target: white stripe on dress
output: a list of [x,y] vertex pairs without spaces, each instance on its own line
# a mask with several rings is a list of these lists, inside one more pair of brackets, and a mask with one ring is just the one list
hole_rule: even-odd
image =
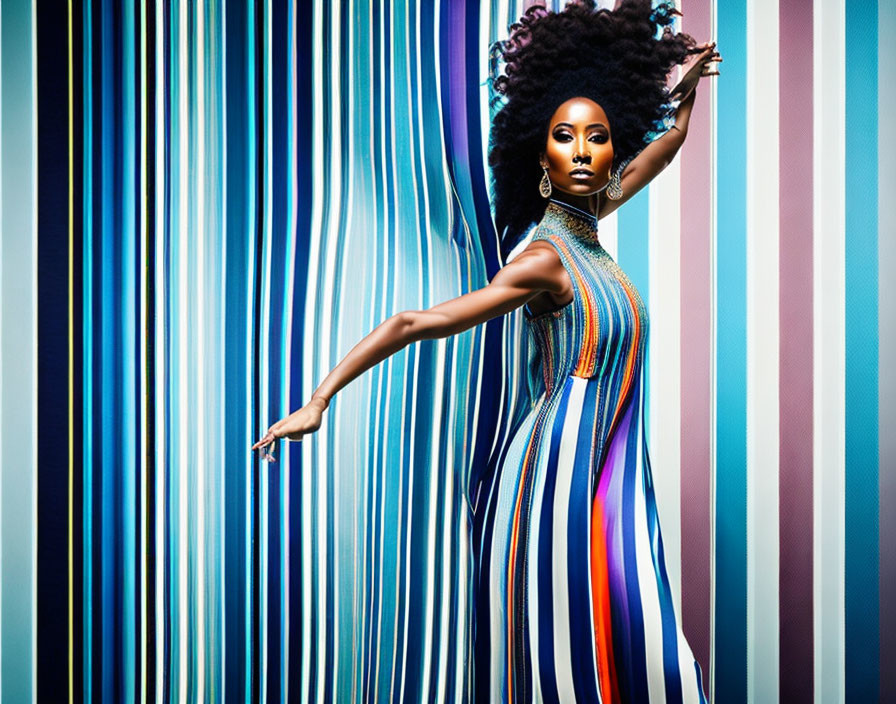
[[572,475],[585,390],[588,380],[581,377],[572,377],[559,451],[553,515],[552,568],[552,579],[555,610],[553,622],[554,628],[554,648],[556,677],[559,702],[576,702],[572,668],[570,625],[569,621],[568,532],[568,517]]
[[[635,485],[634,489],[635,501],[635,558],[640,592],[649,701],[653,704],[665,704],[666,699],[663,654],[663,628],[661,608],[657,584],[659,577],[653,557],[653,553],[649,534],[645,500],[644,456],[642,450],[636,450],[635,465]],[[630,413],[638,413],[643,407],[644,384],[641,384],[639,398],[632,401],[634,405]],[[643,448],[643,422],[638,424],[638,436],[635,448]]]

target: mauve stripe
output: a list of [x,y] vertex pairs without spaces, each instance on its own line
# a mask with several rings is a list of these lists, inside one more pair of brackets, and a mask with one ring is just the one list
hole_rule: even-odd
[[[710,440],[711,296],[711,198],[712,176],[710,88],[712,79],[701,82],[690,119],[688,136],[681,153],[681,401],[681,562],[682,628],[706,676],[704,686],[709,687],[711,640],[711,513]],[[712,0],[683,0],[681,28],[699,42],[711,40]]]
[[813,600],[808,598],[813,580],[813,351],[811,343],[813,336],[813,131],[813,34],[805,29],[812,26],[813,0],[790,0],[779,5],[779,136],[779,216],[780,220],[779,283],[780,348],[779,353],[779,543],[780,700],[786,702],[813,701]]

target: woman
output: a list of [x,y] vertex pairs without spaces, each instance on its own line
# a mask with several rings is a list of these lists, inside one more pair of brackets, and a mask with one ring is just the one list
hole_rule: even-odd
[[[614,11],[596,10],[593,0],[583,0],[554,13],[532,6],[492,56],[503,59],[505,71],[491,86],[505,101],[493,121],[489,150],[496,221],[505,257],[535,224],[530,243],[483,288],[423,311],[406,311],[391,317],[355,346],[318,387],[307,405],[274,424],[252,449],[266,448],[279,437],[297,440],[318,429],[332,395],[368,369],[414,341],[448,337],[521,307],[541,357],[544,387],[500,454],[495,473],[476,501],[475,701],[704,702],[701,672],[682,633],[669,590],[644,430],[643,362],[648,334],[647,310],[635,287],[599,243],[597,221],[623,204],[667,166],[682,145],[700,77],[719,74],[711,65],[721,59],[713,43],[697,46],[690,36],[669,31],[676,9],[666,4],[653,8],[649,0],[623,0]],[[673,92],[666,89],[668,72],[691,54],[700,54]],[[674,114],[675,125],[655,138]]]

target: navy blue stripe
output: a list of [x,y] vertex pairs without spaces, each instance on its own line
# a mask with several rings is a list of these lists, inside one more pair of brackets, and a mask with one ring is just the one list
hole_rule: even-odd
[[[228,48],[225,56],[226,164],[226,246],[228,254],[225,263],[225,279],[235,284],[225,286],[225,334],[227,342],[224,347],[225,379],[243,378],[249,346],[246,324],[249,291],[248,232],[250,183],[246,176],[249,171],[250,138],[248,134],[251,103],[249,96],[247,21],[245,5],[235,0],[225,0],[225,40]],[[225,496],[224,523],[233,528],[224,531],[225,579],[231,594],[225,604],[223,656],[228,665],[222,675],[228,697],[245,698],[247,686],[245,653],[250,635],[245,618],[245,608],[252,586],[246,581],[246,536],[248,529],[245,507],[250,498],[246,496],[244,475],[239,475],[224,483]],[[226,452],[228,457],[246,457],[245,442],[249,403],[245,384],[226,384],[224,390],[225,407],[230,410],[224,415]]]
[[601,380],[597,378],[585,381],[584,399],[577,436],[569,504],[568,544],[569,614],[573,679],[577,701],[599,701],[594,672],[596,667],[592,623],[592,606],[590,588],[590,563],[592,445],[595,432],[596,407],[601,388]]
[[[556,471],[546,473],[541,514],[538,552],[539,634],[539,665],[542,694],[545,702],[554,702],[559,700],[554,663],[554,650],[553,627],[554,623],[553,568],[553,528],[554,504],[556,489]],[[557,467],[563,428],[566,421],[569,398],[573,383],[572,376],[567,378],[562,390],[552,432],[547,467]]]
[[37,100],[40,119],[37,123],[37,225],[38,231],[37,276],[37,523],[40,528],[36,548],[37,571],[36,696],[39,701],[67,701],[68,679],[65,675],[68,655],[68,600],[62,596],[67,592],[68,447],[67,436],[69,418],[67,397],[68,379],[68,172],[67,106],[68,100],[67,80],[68,46],[66,21],[37,21]]
[[[617,653],[616,661],[628,664],[622,669],[623,675],[619,678],[620,689],[624,701],[637,702],[649,700],[645,654],[645,638],[640,585],[635,557],[637,548],[634,533],[635,517],[635,467],[630,458],[641,449],[638,445],[637,424],[631,421],[627,427],[623,484],[619,524],[624,527],[622,553],[625,557],[625,593],[617,596],[625,599],[625,604],[615,603],[612,612],[614,647]],[[628,642],[622,642],[621,637],[626,630],[630,635]],[[633,412],[630,395],[626,414]]]

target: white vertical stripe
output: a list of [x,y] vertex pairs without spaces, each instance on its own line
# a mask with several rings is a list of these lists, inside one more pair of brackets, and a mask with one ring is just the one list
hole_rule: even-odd
[[[377,471],[377,464],[375,460],[361,476],[361,505],[358,512],[364,517],[363,532],[359,555],[361,566],[359,581],[363,589],[358,611],[359,642],[363,642],[364,663],[369,661],[373,595],[367,585],[375,560],[370,537],[375,529],[377,504],[376,499],[368,499],[370,492],[371,474]],[[368,54],[363,59],[369,67],[369,80],[363,82],[365,101],[371,108],[363,116],[367,119],[362,123],[359,119],[359,132],[367,136],[368,142],[364,149],[367,157],[361,167],[366,167],[367,171],[364,177],[370,192],[370,222],[378,222],[376,215],[379,204],[374,196],[378,176],[374,155],[378,113],[372,107],[377,103],[374,91],[374,38],[379,28],[374,25],[369,7],[362,21],[369,31]],[[378,457],[377,451],[379,431],[375,413],[365,419],[367,435],[372,449],[371,457]],[[376,381],[381,378],[380,370],[376,368],[359,381],[363,385],[362,396],[368,398],[374,397]],[[370,302],[363,307],[364,317],[358,316],[363,323],[365,332],[372,330],[379,320],[375,318],[374,305]],[[353,685],[352,699],[369,699],[369,678],[353,675],[353,682],[361,678],[363,686]],[[372,266],[364,272],[371,278],[364,279],[371,290],[379,290],[378,281],[379,270]],[[364,243],[363,256],[369,260],[373,260]]]
[[[662,704],[666,701],[665,682],[665,672],[663,656],[663,628],[662,615],[657,584],[659,573],[654,562],[653,549],[648,531],[648,524],[645,502],[645,483],[643,455],[639,449],[635,454],[634,527],[635,552],[634,556],[641,602],[648,692],[650,704]],[[644,441],[643,435],[644,427],[643,417],[638,424],[638,436],[635,447],[640,449]],[[637,403],[643,411],[644,405],[644,385],[642,383]],[[638,410],[633,407],[630,413],[634,414]],[[627,456],[624,466],[630,464]],[[627,446],[623,446],[623,452],[627,452]]]
[[528,588],[527,602],[533,684],[533,691],[536,702],[541,702],[543,697],[541,682],[539,651],[539,622],[540,614],[539,609],[540,599],[538,576],[541,570],[539,550],[542,511],[546,478],[551,468],[546,467],[547,451],[551,446],[552,425],[545,427],[541,440],[543,453],[529,471],[535,471],[528,538],[527,576]]
[[[321,290],[322,301],[318,302],[318,282],[321,278],[320,263],[324,265],[323,281],[333,281],[333,247],[328,247],[339,235],[336,228],[323,221],[324,196],[338,183],[337,174],[331,174],[331,182],[325,182],[322,168],[324,157],[324,118],[328,112],[332,115],[332,105],[324,105],[324,67],[320,59],[323,55],[323,15],[328,8],[314,4],[314,51],[315,61],[313,69],[313,150],[311,162],[315,168],[312,184],[321,186],[312,189],[312,210],[308,286],[306,290],[305,325],[305,339],[320,341],[315,345],[306,345],[304,369],[314,370],[304,378],[305,398],[309,398],[326,371],[330,355],[329,334],[319,334],[327,328],[318,324],[319,315],[332,308],[332,290],[327,287]],[[325,669],[326,658],[319,655],[326,652],[328,631],[324,618],[326,613],[327,545],[328,516],[325,474],[306,471],[303,495],[303,510],[304,534],[310,538],[314,530],[316,545],[312,548],[309,538],[305,545],[310,562],[305,565],[307,583],[303,591],[309,598],[311,593],[310,579],[313,574],[317,581],[317,602],[313,608],[319,616],[316,632],[312,634],[308,623],[308,644],[314,636],[318,650],[316,680],[318,684],[315,700],[323,704],[323,685],[327,676]],[[322,424],[316,443],[303,443],[303,465],[309,469],[335,466],[327,461],[328,425]],[[303,700],[308,701],[308,653],[309,648],[305,648],[303,668]],[[332,147],[339,144],[339,120],[334,120],[329,136]],[[310,478],[317,473],[317,498],[313,501]],[[310,519],[313,504],[317,506],[318,516],[313,529]],[[338,67],[327,67],[327,75],[338,75]],[[333,170],[339,171],[340,159],[332,159]],[[338,410],[338,404],[329,409],[331,414]],[[332,25],[339,24],[334,17]]]
[[[445,354],[446,345],[444,339],[436,342],[436,362],[432,372],[435,376],[433,423],[430,440],[431,444],[430,471],[423,474],[428,480],[430,487],[429,516],[429,535],[427,555],[426,608],[424,633],[423,670],[421,678],[420,700],[427,700],[431,676],[432,632],[434,589],[434,564],[436,553],[435,541],[437,489],[440,484],[445,485],[446,474],[435,469],[440,467],[439,450],[443,418],[442,390],[444,382]],[[427,126],[423,111],[423,93],[424,77],[422,65],[423,41],[419,11],[415,20],[416,69],[413,79],[417,83],[416,104],[409,112],[414,115],[419,136],[417,154],[422,182],[418,187],[415,180],[415,191],[423,200],[423,222],[421,227],[419,208],[415,208],[418,236],[426,239],[426,260],[419,263],[418,274],[420,285],[419,298],[421,307],[432,305],[434,297],[430,289],[424,297],[423,275],[425,271],[430,279],[438,269],[434,266],[433,253],[436,238],[428,224],[433,220],[430,205],[430,188],[425,165],[429,155],[425,153],[426,143],[423,134]],[[438,285],[437,280],[432,282],[433,289]],[[450,492],[453,484],[447,484]],[[451,514],[442,514],[447,518]]]
[[610,214],[599,219],[598,227],[599,229],[598,236],[599,242],[603,249],[608,252],[615,261],[618,261],[618,210]]
[[[283,378],[279,402],[282,409],[290,411],[289,402],[292,385],[292,337],[294,320],[292,314],[295,291],[295,270],[298,191],[297,185],[298,175],[296,131],[297,96],[297,71],[296,4],[291,0],[288,5],[288,101],[287,133],[289,198],[287,203],[286,234],[287,251],[284,258],[286,282],[283,298],[284,312],[282,324],[284,357],[282,368]],[[281,583],[281,605],[282,640],[280,681],[281,685],[281,698],[285,701],[290,701],[290,683],[289,661],[293,634],[289,630],[291,606],[290,598],[291,568],[291,515],[290,488],[294,480],[289,452],[284,448],[281,457],[280,487],[282,506],[280,539],[281,551],[280,567]],[[294,634],[298,648],[302,642],[299,635]]]
[[189,268],[189,224],[188,220],[189,198],[188,194],[190,115],[188,102],[189,86],[187,35],[187,2],[179,7],[177,54],[178,58],[177,77],[178,104],[173,108],[177,113],[176,121],[179,127],[178,143],[178,187],[181,197],[177,198],[177,224],[175,230],[177,241],[177,322],[177,382],[178,406],[176,415],[179,425],[177,440],[178,444],[178,547],[177,551],[178,635],[175,644],[178,651],[177,692],[178,701],[185,704],[188,692],[188,659],[190,655],[189,628],[189,561],[191,556],[188,508],[190,503],[189,474],[193,465],[189,460],[188,443],[193,430],[189,405],[190,372],[188,355],[191,337],[187,324],[189,281],[187,275]]
[[205,540],[206,527],[205,486],[205,475],[208,465],[206,443],[206,419],[207,401],[204,381],[205,375],[206,346],[205,307],[207,298],[205,268],[208,254],[205,245],[206,231],[205,208],[205,80],[205,6],[196,6],[195,11],[195,43],[196,67],[195,80],[196,102],[196,157],[194,165],[196,176],[195,200],[196,206],[195,234],[196,238],[196,321],[197,353],[195,378],[197,386],[196,421],[196,502],[196,590],[196,700],[205,701],[206,658],[206,571],[208,567]]
[[[261,117],[262,124],[256,123],[261,132],[263,146],[262,173],[257,175],[263,182],[262,223],[261,316],[259,323],[259,390],[259,408],[263,419],[270,408],[270,370],[271,354],[269,345],[271,325],[272,269],[273,254],[272,247],[273,232],[272,221],[273,198],[272,191],[273,129],[272,88],[272,47],[271,0],[264,0],[262,7],[262,41],[263,105]],[[270,525],[270,485],[267,472],[261,472],[257,489],[260,497],[259,508],[259,613],[259,665],[261,682],[267,683],[269,676],[269,625]],[[259,691],[262,703],[267,702],[267,686],[262,686]],[[277,421],[279,417],[267,419],[268,426]],[[282,454],[286,442],[282,441],[280,450]]]
[[[148,271],[146,258],[149,214],[147,210],[147,158],[148,152],[147,129],[147,117],[151,107],[146,103],[147,87],[147,8],[144,2],[140,7],[140,109],[140,134],[139,157],[140,179],[139,221],[139,242],[140,275],[138,279],[140,308],[140,331],[146,331],[148,322],[145,283]],[[140,594],[139,626],[140,630],[140,658],[139,673],[141,685],[139,695],[141,704],[145,704],[146,700],[148,677],[147,666],[148,634],[147,585],[149,536],[145,533],[149,523],[147,513],[149,491],[146,461],[141,461],[141,471],[138,519],[141,525],[141,542],[139,546],[140,568],[138,579]],[[139,456],[144,459],[148,454],[147,394],[147,375],[142,373],[138,374],[140,389],[140,427]],[[145,366],[148,356],[147,335],[139,334],[140,358]],[[71,64],[72,16],[72,3],[69,1],[69,59]]]
[[815,0],[813,17],[813,125],[813,222],[814,230],[813,273],[813,389],[813,464],[814,468],[813,517],[814,689],[816,703],[842,701],[845,695],[844,657],[845,653],[844,563],[845,559],[844,511],[845,403],[845,239],[844,181],[845,159],[845,11],[843,0]]
[[576,702],[572,667],[570,618],[569,601],[569,583],[568,526],[570,493],[579,427],[588,379],[571,375],[568,402],[561,437],[556,472],[556,485],[553,510],[552,575],[553,598],[555,606],[553,626],[555,664],[555,670],[559,702]]
[[[331,159],[331,178],[326,196],[329,205],[327,222],[328,239],[325,282],[337,281],[336,264],[338,247],[346,245],[350,223],[340,224],[339,211],[344,199],[351,212],[351,187],[343,192],[342,157],[346,134],[343,130],[342,113],[343,109],[342,58],[346,49],[341,42],[342,13],[345,7],[342,3],[333,3],[331,9],[329,45],[331,49],[332,64],[329,68],[328,84],[330,91],[328,110],[330,118],[329,151],[335,158]],[[330,630],[334,665],[330,674],[332,691],[339,692],[341,640],[342,631],[339,604],[343,588],[341,574],[345,563],[336,556],[332,564],[333,603],[325,606],[332,610],[333,626]],[[344,298],[343,292],[332,286],[326,286],[324,296],[326,302],[324,311],[337,311],[336,319],[327,319],[327,326],[336,324],[335,347],[322,357],[321,380],[338,361],[344,347],[344,326],[339,325],[341,308]],[[326,555],[326,537],[328,532],[341,533],[340,496],[332,496],[332,515],[327,522],[322,522],[322,555]],[[349,485],[338,474],[348,463],[342,458],[342,444],[328,442],[329,462],[322,465],[332,467],[337,474],[337,485]],[[340,427],[349,408],[341,402],[332,406],[333,427]],[[320,657],[321,666],[326,662],[326,657]],[[347,133],[352,140],[351,124]],[[322,611],[320,615],[323,620],[327,611]],[[347,55],[347,60],[351,63],[352,57]],[[322,686],[320,692],[322,697],[324,690]],[[352,93],[349,86],[348,95]]]
[[[389,71],[390,94],[389,147],[389,159],[385,162],[392,171],[392,184],[399,184],[401,180],[397,149],[398,140],[404,137],[397,129],[396,93],[397,95],[396,76],[397,70]],[[389,675],[390,685],[390,701],[396,701],[395,688],[396,663],[398,654],[397,644],[400,615],[396,607],[392,612],[393,619],[392,630],[392,661]],[[408,529],[403,518],[405,494],[410,498],[410,493],[404,489],[405,478],[411,479],[406,472],[399,472],[398,499],[395,535],[399,536]],[[402,252],[404,242],[398,239],[402,234],[400,227],[401,222],[397,189],[393,186],[390,190],[391,202],[389,212],[394,215],[394,222],[389,226],[400,225],[395,228],[397,245],[396,250],[396,261]],[[398,24],[396,16],[400,9],[393,4],[390,8],[390,40],[388,51],[394,66],[401,54],[397,47],[396,33],[394,29]],[[387,397],[391,397],[391,387],[394,382],[404,388],[408,371],[407,365],[408,359],[407,352],[402,350],[398,359],[403,375],[399,380],[390,369],[387,385]],[[404,428],[408,409],[408,394],[402,394],[399,403],[400,408],[395,421],[395,428]],[[399,467],[405,467],[406,444],[402,442],[397,446]],[[396,559],[395,569],[394,594],[401,594],[399,563]],[[401,304],[403,291],[400,286],[396,286],[395,296]],[[405,284],[407,279],[399,277],[396,283]],[[401,542],[399,539],[395,548],[398,554]],[[416,374],[416,359],[415,368],[410,372],[413,378]],[[386,417],[390,419],[391,415],[387,410]],[[388,304],[395,305],[394,299]]]
[[779,472],[779,171],[778,0],[757,0],[747,4],[746,52],[747,56],[746,280],[747,330],[746,458],[747,462],[747,683],[748,701],[778,702],[779,678],[779,501],[778,492]]
[[[451,601],[448,597],[455,588],[460,592],[455,598],[459,621],[464,630],[456,636],[457,650],[452,664],[457,677],[465,670],[469,628],[467,603],[464,592],[469,573],[469,556],[467,540],[463,538],[455,545],[458,574],[456,583],[452,578],[452,566],[449,560],[443,558],[441,576],[442,591],[441,610],[439,616],[440,632],[443,636],[443,641],[438,649],[439,661],[436,675],[435,694],[436,701],[445,701],[446,696],[449,649],[444,647],[444,634],[448,633]],[[448,425],[445,430],[447,440],[444,463],[448,470],[448,475],[445,480],[447,502],[442,528],[445,533],[459,521],[461,525],[460,535],[463,536],[468,519],[462,503],[457,511],[454,506],[458,483],[454,475],[455,461],[455,439],[457,432],[457,406],[459,393],[452,392],[457,386],[453,380],[458,379],[458,362],[460,339],[451,343],[450,376],[452,391],[449,395],[447,413]],[[438,131],[440,151],[442,158],[442,181],[445,191],[443,195],[446,204],[451,202],[450,178],[447,168],[444,116],[442,101],[440,43],[435,41],[434,62],[435,93],[438,105],[439,127]],[[435,0],[433,38],[441,37],[441,0]],[[458,273],[459,260],[449,239],[455,266],[455,291],[461,286],[461,279]],[[461,684],[456,682],[457,691],[461,691]],[[453,211],[449,210],[449,220]],[[445,368],[441,363],[438,368]]]
[[681,576],[681,276],[680,158],[675,158],[671,164],[653,180],[649,188],[649,351],[645,378],[649,378],[649,402],[644,404],[645,420],[649,417],[649,452],[656,468],[653,474],[654,487],[658,506],[662,506],[664,550],[669,580],[676,598],[676,607],[680,612]]
[[[167,323],[166,303],[168,296],[167,281],[165,275],[165,245],[167,237],[164,198],[157,196],[155,200],[154,273],[155,311],[162,324],[155,325],[155,397],[154,401],[156,437],[155,453],[157,461],[154,492],[156,500],[155,531],[156,578],[155,583],[155,684],[157,704],[162,704],[164,693],[165,661],[164,657],[166,616],[165,611],[165,594],[167,535],[167,525],[165,521],[165,507],[167,502],[166,477],[168,458],[166,399],[168,395],[168,380],[166,375],[167,341]],[[166,184],[165,161],[165,126],[164,113],[166,62],[165,42],[157,33],[155,40],[155,168],[154,181],[157,195],[164,193]],[[162,2],[155,2],[155,25],[157,29],[164,26]]]
[[[710,497],[716,496],[717,453],[716,449],[717,427],[717,365],[718,349],[716,328],[718,304],[718,260],[717,256],[718,220],[718,170],[716,162],[718,151],[718,91],[711,82],[710,99],[710,165],[711,173],[710,226],[710,259],[711,267],[709,292],[710,302],[710,370],[710,423],[709,432],[710,484]],[[716,540],[716,515],[715,506],[710,510],[711,524],[709,532],[710,538],[710,586],[710,634],[715,634],[716,579],[716,562],[715,558]],[[715,698],[714,688],[715,660],[715,638],[710,639],[710,649],[709,696],[711,700]],[[712,0],[711,5],[711,37],[718,37],[718,19],[717,0]]]
[[[319,269],[321,260],[323,195],[329,186],[323,183],[323,132],[324,112],[323,97],[322,34],[324,6],[314,2],[312,16],[313,31],[312,102],[310,113],[312,117],[311,164],[313,169],[312,182],[307,284],[305,294],[304,339],[318,341],[317,345],[305,344],[302,353],[303,370],[309,370],[303,377],[303,398],[310,398],[320,379],[320,359],[328,359],[328,335],[318,335],[316,324],[319,309],[318,294]],[[325,422],[319,431],[316,443],[302,442],[302,466],[307,469],[302,474],[302,584],[303,606],[302,639],[302,701],[311,701],[310,682],[310,645],[312,641],[311,618],[313,613],[323,614],[322,603],[325,595],[326,557],[326,496],[323,476],[318,477],[317,486],[318,492],[317,499],[312,495],[314,467],[325,467],[327,426]],[[318,656],[315,675],[317,682],[322,682],[324,659]],[[318,601],[312,606],[312,578],[317,579]],[[311,516],[312,507],[316,504],[319,510],[318,521],[312,526]],[[317,648],[326,646],[326,631],[322,628]],[[322,694],[318,693],[317,701],[321,701]],[[316,536],[316,545],[311,545]]]
[[[224,147],[228,134],[227,115],[227,78],[226,61],[221,61],[219,76],[219,90],[220,130],[218,136],[218,147],[220,158],[220,219],[219,223],[221,254],[219,277],[219,320],[227,320],[227,249],[228,205],[229,199],[227,173],[228,166],[227,151]],[[228,701],[227,682],[227,629],[226,608],[228,603],[227,586],[226,544],[227,540],[227,472],[221,472],[218,487],[219,512],[217,525],[219,545],[218,579],[220,584],[219,613],[220,631],[219,662],[221,701]],[[221,6],[221,55],[227,57],[227,17],[226,4]],[[222,378],[218,391],[218,402],[219,422],[222,429],[226,427],[223,416],[227,409],[225,403],[225,385]],[[218,325],[218,346],[221,356],[221,368],[225,368],[226,339],[227,325]],[[246,475],[254,460],[250,460],[243,465]]]
[[[394,198],[393,189],[387,189],[389,161],[386,149],[387,140],[386,135],[387,129],[394,136],[394,131],[386,120],[386,89],[389,79],[386,69],[386,52],[392,48],[386,46],[386,12],[381,12],[379,16],[379,55],[380,77],[379,110],[376,123],[379,132],[380,156],[383,186],[381,191],[384,195],[382,205],[383,232],[388,233],[391,226],[390,215],[392,211],[388,198]],[[376,639],[375,647],[370,650],[376,654],[373,681],[373,696],[378,696],[381,671],[380,660],[382,630],[384,565],[382,559],[385,541],[384,520],[385,499],[383,489],[376,496],[375,504],[377,515],[379,539],[375,553],[378,566],[377,597],[378,607],[375,626],[371,630]],[[380,430],[388,425],[381,418],[389,419],[390,413],[390,390],[394,356],[383,361],[377,387],[379,395],[385,402],[377,405],[375,412],[374,451],[378,470],[383,474],[379,487],[384,488],[386,475],[385,471],[387,448],[385,433]],[[386,281],[390,274],[390,237],[385,236],[382,245],[382,262],[380,271],[376,272],[379,281]],[[392,300],[384,294],[380,298],[379,321],[391,311]],[[390,114],[394,114],[394,106],[390,106]]]
[[[408,125],[407,136],[409,144],[408,155],[411,162],[405,165],[410,178],[413,205],[414,227],[412,241],[416,263],[416,308],[423,308],[427,303],[423,298],[423,271],[426,264],[421,259],[421,239],[425,236],[421,229],[417,202],[422,189],[425,205],[427,184],[418,184],[416,159],[419,155],[420,143],[417,133],[422,123],[422,115],[415,113],[412,101],[413,82],[419,74],[419,43],[412,49],[410,32],[411,20],[409,8],[405,7],[403,22],[405,33],[404,37],[405,91],[407,101],[405,113]],[[404,560],[405,576],[404,595],[410,594],[411,534],[413,526],[414,503],[412,499],[416,473],[414,464],[417,414],[417,403],[411,405],[410,439],[408,443],[410,456],[408,478],[408,515],[405,538],[406,544]],[[409,598],[405,598],[403,621],[401,690],[403,702],[408,665]],[[411,394],[415,400],[418,395],[420,357],[419,352],[414,357]],[[417,74],[412,71],[410,55],[413,51],[417,58]],[[425,595],[430,582],[422,586],[421,593]],[[419,33],[419,13],[415,23]],[[427,272],[433,271],[432,267],[427,267]],[[421,684],[426,685],[425,679]]]

